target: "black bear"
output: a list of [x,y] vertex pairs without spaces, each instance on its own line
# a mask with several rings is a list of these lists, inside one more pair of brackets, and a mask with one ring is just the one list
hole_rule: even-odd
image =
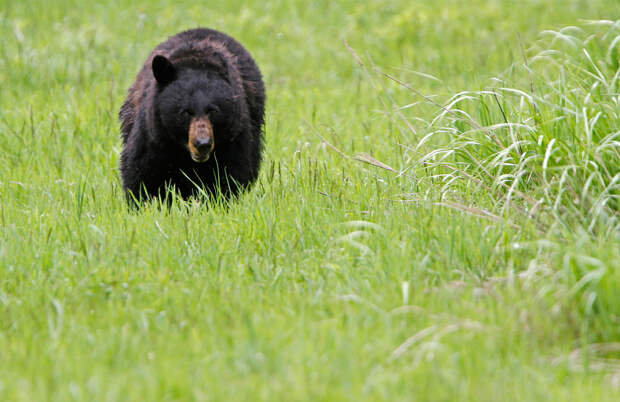
[[265,91],[260,70],[247,50],[232,37],[211,29],[199,28],[179,33],[157,46],[148,58],[130,89],[119,114],[121,125],[123,147],[120,163],[122,181],[128,200],[143,200],[165,196],[168,187],[186,199],[202,192],[211,195],[220,193],[226,198],[236,195],[255,181],[259,171],[263,141]]

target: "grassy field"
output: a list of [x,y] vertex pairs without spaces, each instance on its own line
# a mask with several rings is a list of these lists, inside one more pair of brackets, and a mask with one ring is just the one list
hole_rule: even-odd
[[[416,400],[443,401],[554,400],[613,401],[620,399],[620,26],[618,0],[331,1],[144,1],[2,0],[0,10],[0,401],[130,400]],[[156,44],[180,30],[205,25],[232,34],[251,51],[263,72],[268,94],[265,159],[259,183],[232,205],[175,202],[169,210],[153,204],[136,213],[126,208],[118,173],[120,142],[117,112],[144,59]]]

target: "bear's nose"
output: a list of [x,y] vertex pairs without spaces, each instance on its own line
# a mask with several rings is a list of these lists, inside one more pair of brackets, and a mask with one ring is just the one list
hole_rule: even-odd
[[210,151],[212,146],[212,139],[208,137],[206,138],[198,138],[194,139],[193,144],[197,151],[201,153],[205,153]]

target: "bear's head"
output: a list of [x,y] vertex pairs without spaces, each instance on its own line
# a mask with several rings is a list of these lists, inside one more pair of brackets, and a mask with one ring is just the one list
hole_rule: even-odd
[[216,141],[232,141],[236,135],[236,123],[240,118],[235,102],[240,102],[227,76],[216,65],[193,65],[173,62],[165,56],[157,55],[152,59],[152,70],[158,87],[154,102],[157,116],[168,137],[181,146],[185,147],[192,160],[199,163],[207,161],[216,145]]

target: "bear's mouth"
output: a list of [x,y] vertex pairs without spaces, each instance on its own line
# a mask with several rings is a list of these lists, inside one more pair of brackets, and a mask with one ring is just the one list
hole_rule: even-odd
[[195,162],[198,163],[203,163],[207,161],[210,157],[210,153],[208,153],[205,155],[197,155],[193,153],[190,152],[191,159]]
[[214,147],[214,138],[212,125],[208,117],[204,116],[200,116],[192,119],[189,130],[189,136],[187,145],[192,161],[199,163],[204,163],[209,159]]

